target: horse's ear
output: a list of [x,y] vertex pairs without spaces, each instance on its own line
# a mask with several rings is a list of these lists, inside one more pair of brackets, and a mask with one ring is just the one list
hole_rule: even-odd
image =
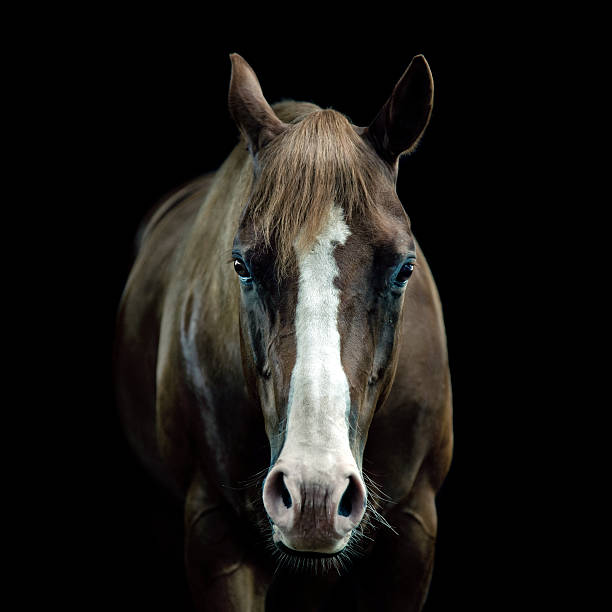
[[417,145],[429,121],[433,105],[433,78],[429,67],[423,55],[417,55],[412,61],[398,82],[389,98],[365,132],[365,136],[371,140],[380,156],[393,166],[401,154],[411,152]]
[[250,66],[240,55],[234,53],[230,55],[232,68],[228,99],[230,113],[241,132],[245,137],[252,153],[255,154],[273,138],[284,130],[286,126],[276,115],[264,97],[256,74]]

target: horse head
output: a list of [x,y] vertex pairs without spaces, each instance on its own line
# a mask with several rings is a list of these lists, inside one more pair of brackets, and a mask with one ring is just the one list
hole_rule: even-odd
[[263,503],[271,524],[274,543],[288,554],[334,555],[343,550],[364,516],[369,499],[362,464],[370,423],[386,399],[393,382],[398,356],[399,330],[405,296],[413,274],[418,274],[417,251],[409,220],[395,189],[399,156],[414,149],[429,121],[433,99],[433,80],[424,57],[415,57],[368,128],[354,127],[342,113],[308,104],[282,103],[273,108],[266,101],[256,75],[244,59],[234,53],[228,105],[252,158],[252,180],[233,245],[233,264],[240,286],[240,328],[243,369],[250,392],[261,407],[270,446],[270,466],[263,488]]

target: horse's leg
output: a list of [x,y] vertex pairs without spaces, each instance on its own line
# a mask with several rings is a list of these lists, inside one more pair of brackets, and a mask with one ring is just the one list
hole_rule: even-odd
[[203,479],[198,475],[193,481],[188,493],[185,506],[185,560],[187,575],[195,605],[197,611],[216,612],[264,612],[267,581],[255,565],[245,558],[245,553],[239,534],[232,524],[231,514],[222,501],[211,496],[207,491]]
[[431,498],[424,503],[415,503],[415,499],[395,509],[387,518],[397,535],[387,528],[381,528],[377,534],[374,548],[371,555],[364,564],[360,564],[358,581],[360,593],[358,610],[377,610],[411,612],[420,612],[426,599],[433,568],[436,530],[436,514],[432,491],[426,495]]

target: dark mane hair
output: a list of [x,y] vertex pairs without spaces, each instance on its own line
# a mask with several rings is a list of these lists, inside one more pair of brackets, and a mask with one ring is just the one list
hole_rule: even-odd
[[320,108],[312,104],[285,101],[274,105],[275,114],[290,126],[266,146],[259,154],[257,172],[251,196],[243,215],[252,223],[258,238],[263,240],[266,246],[273,244],[277,254],[276,271],[281,278],[292,265],[295,255],[294,246],[299,249],[308,248],[316,239],[334,204],[342,206],[347,223],[355,214],[378,214],[376,190],[381,181],[383,166],[345,116],[334,110]]

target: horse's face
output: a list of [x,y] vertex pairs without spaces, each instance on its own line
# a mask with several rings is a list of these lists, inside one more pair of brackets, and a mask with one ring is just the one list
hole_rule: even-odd
[[[274,542],[288,554],[336,554],[343,550],[364,515],[368,495],[362,474],[362,460],[370,422],[391,389],[398,351],[398,334],[404,294],[417,261],[408,218],[394,190],[397,155],[412,146],[425,128],[431,107],[431,79],[425,60],[413,62],[373,124],[366,130],[355,128],[335,111],[319,111],[290,126],[279,120],[264,100],[254,74],[242,59],[234,55],[229,106],[249,145],[255,164],[254,188],[234,240],[233,260],[241,288],[240,324],[243,365],[249,387],[262,408],[271,451],[271,465],[263,490],[263,502],[271,522]],[[396,93],[411,78],[421,90],[420,124],[399,127],[411,135],[402,141],[394,132]],[[333,201],[323,201],[324,189],[311,189],[323,166],[331,176]],[[278,188],[278,168],[296,176],[303,189]],[[362,171],[346,173],[344,167],[351,164]],[[351,191],[350,182],[363,184]],[[291,175],[280,181],[291,185]],[[419,97],[409,88],[412,98]]]

